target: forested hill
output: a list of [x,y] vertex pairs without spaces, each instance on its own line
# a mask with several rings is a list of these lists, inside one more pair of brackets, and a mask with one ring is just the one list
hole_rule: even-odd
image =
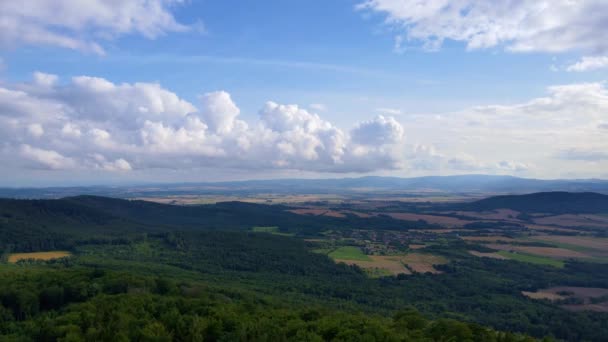
[[386,216],[363,218],[352,215],[342,218],[299,215],[289,212],[286,207],[278,205],[267,205],[237,202],[227,202],[210,205],[180,206],[133,200],[127,200],[94,196],[79,196],[53,200],[28,200],[0,199],[0,250],[10,245],[14,250],[25,251],[35,251],[43,249],[69,248],[75,240],[90,239],[102,236],[106,238],[119,238],[134,234],[174,230],[248,230],[256,226],[277,226],[281,232],[313,236],[324,230],[331,229],[373,227],[377,229],[402,229],[425,226],[431,228],[436,226],[419,222],[410,222],[399,220]]
[[464,205],[465,210],[482,211],[505,208],[528,213],[544,213],[563,214],[570,213],[574,214],[587,213],[608,213],[608,195],[589,192],[542,192],[523,195],[508,195],[491,197],[477,201]]

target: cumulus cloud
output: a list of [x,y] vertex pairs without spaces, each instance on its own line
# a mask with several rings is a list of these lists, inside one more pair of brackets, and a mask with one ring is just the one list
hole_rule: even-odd
[[21,1],[0,1],[0,44],[5,46],[28,45],[49,45],[101,54],[105,53],[99,41],[109,39],[128,34],[139,34],[149,39],[153,39],[169,32],[179,32],[188,31],[190,27],[177,22],[170,11],[171,7],[182,1],[176,0],[130,0],[116,1],[94,0],[85,1],[75,0],[60,0],[48,1],[25,0]]
[[102,78],[78,75],[63,83],[54,75],[36,72],[31,82],[14,84],[0,89],[0,145],[17,152],[27,166],[52,169],[91,169],[111,172],[153,168],[174,168],[185,169],[203,167],[256,169],[280,169],[335,172],[369,171],[395,168],[400,157],[395,152],[403,135],[403,127],[394,119],[380,116],[373,120],[359,124],[350,132],[346,132],[314,113],[293,104],[279,104],[268,100],[259,112],[259,120],[250,124],[239,118],[241,111],[226,91],[209,92],[200,96],[200,103],[196,105],[180,98],[174,93],[155,83],[127,83],[117,84]]
[[399,142],[403,139],[404,135],[403,127],[392,117],[386,117],[379,115],[372,120],[363,122],[359,124],[352,130],[351,134],[354,142],[364,145],[376,145],[391,144]]
[[561,52],[571,50],[582,50],[596,52],[608,50],[608,42],[604,38],[608,32],[608,3],[603,0],[556,0],[548,1],[526,0],[517,1],[505,0],[486,1],[468,0],[365,0],[356,7],[361,10],[370,10],[386,15],[388,23],[404,33],[399,33],[395,48],[401,50],[405,40],[419,42],[428,50],[438,50],[445,40],[464,42],[469,50],[502,46],[511,51],[524,52],[540,51],[545,52]]
[[75,164],[74,160],[70,158],[64,156],[56,151],[33,147],[26,144],[20,145],[20,155],[26,159],[31,161],[35,163],[34,166],[37,167],[46,168],[55,170],[64,169],[68,169],[72,168]]
[[586,56],[581,58],[578,62],[568,66],[566,70],[572,72],[579,72],[590,71],[604,68],[608,68],[608,56]]
[[204,93],[194,105],[156,83],[115,83],[102,78],[80,76],[64,80],[40,72],[29,82],[3,85],[0,89],[0,145],[4,154],[15,156],[16,164],[38,169],[65,170],[98,170],[104,172],[123,172],[157,169],[193,170],[199,168],[254,170],[283,170],[317,172],[366,172],[395,170],[428,173],[522,173],[577,169],[576,160],[606,161],[596,151],[608,151],[608,142],[605,138],[608,107],[608,91],[604,83],[583,83],[548,87],[546,96],[511,105],[485,105],[439,115],[408,115],[402,122],[384,114],[355,124],[349,130],[338,127],[317,113],[294,104],[282,104],[268,100],[257,113],[257,120],[244,121],[241,111],[228,92],[222,91]]
[[235,120],[240,113],[240,110],[232,100],[230,94],[224,91],[218,91],[216,92],[208,93],[201,96],[201,103],[202,107],[201,112],[204,119],[210,129],[217,133],[227,133],[233,130],[235,124],[239,124]]

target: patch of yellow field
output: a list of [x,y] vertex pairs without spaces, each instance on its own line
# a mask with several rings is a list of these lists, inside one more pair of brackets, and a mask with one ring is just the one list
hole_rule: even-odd
[[561,300],[566,298],[566,297],[552,292],[539,290],[540,291],[534,292],[522,291],[522,294],[527,297],[534,299],[546,299],[552,301]]
[[401,262],[407,265],[408,268],[415,272],[422,273],[430,273],[437,274],[442,272],[435,269],[432,265],[438,265],[447,263],[448,261],[443,257],[430,254],[422,253],[410,253],[405,256],[401,257]]
[[35,259],[36,260],[49,260],[72,256],[71,253],[66,251],[50,251],[48,252],[43,252],[21,253],[13,253],[9,255],[8,261],[11,263],[15,263],[21,260]]
[[424,244],[410,244],[409,247],[409,249],[415,250],[424,248],[427,246]]
[[497,253],[491,253],[493,252],[487,253],[486,253],[475,251],[469,251],[470,254],[475,256],[482,257],[486,257],[491,258],[504,260],[509,259],[504,256]]
[[512,242],[516,240],[514,239],[509,237],[499,236],[466,236],[461,238],[466,241],[481,242],[498,242],[496,241]]
[[403,274],[411,274],[411,271],[405,267],[401,260],[402,256],[378,256],[372,255],[368,257],[373,260],[369,261],[351,260],[343,260],[337,259],[336,262],[342,262],[351,265],[356,265],[364,269],[380,269],[385,270],[389,272],[394,275]]

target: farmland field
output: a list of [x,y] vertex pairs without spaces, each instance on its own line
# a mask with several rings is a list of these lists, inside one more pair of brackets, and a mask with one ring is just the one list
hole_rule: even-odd
[[508,259],[508,258],[498,253],[486,253],[475,251],[469,251],[470,254],[476,256],[481,257],[485,257],[497,259]]
[[587,237],[579,236],[570,236],[548,235],[541,235],[539,236],[535,236],[534,239],[547,242],[554,243],[558,245],[579,247],[580,250],[588,252],[592,254],[598,253],[599,254],[608,254],[608,238]]
[[544,299],[558,303],[564,309],[572,311],[585,311],[608,312],[608,289],[604,288],[577,287],[565,286],[559,286],[540,290],[533,292],[522,291],[522,294],[530,298],[537,299]]
[[411,221],[415,221],[422,220],[432,224],[439,224],[444,225],[447,227],[460,227],[464,225],[472,222],[473,221],[463,220],[458,218],[436,215],[417,214],[411,213],[402,213],[390,212],[384,214],[396,219],[403,220]]
[[432,266],[435,265],[444,264],[448,262],[444,257],[438,256],[430,254],[422,253],[410,253],[400,259],[405,264],[406,264],[408,268],[415,272],[422,273],[441,273]]
[[336,260],[352,260],[367,261],[371,261],[370,257],[364,254],[360,248],[352,246],[345,246],[337,249],[328,254],[330,257]]
[[608,227],[608,219],[598,215],[583,215],[566,214],[562,215],[552,216],[533,219],[536,223],[546,225],[556,225],[566,227],[596,227],[603,228]]
[[509,259],[524,262],[535,264],[552,266],[560,268],[564,267],[564,262],[562,261],[544,257],[526,254],[520,253],[514,253],[506,251],[499,251],[498,254]]
[[546,257],[559,259],[570,258],[587,258],[591,257],[590,255],[573,250],[563,248],[551,247],[522,246],[513,245],[492,244],[485,245],[492,249],[500,250],[505,251],[509,251]]
[[357,265],[363,269],[372,277],[382,275],[386,275],[411,274],[410,270],[404,266],[400,256],[369,256],[370,261],[354,260],[342,260],[338,259],[335,261],[343,262],[350,265]]
[[71,253],[66,251],[50,251],[46,252],[21,253],[15,253],[11,254],[8,258],[8,262],[15,263],[21,260],[27,260],[31,259],[38,260],[50,260],[62,258],[71,256]]

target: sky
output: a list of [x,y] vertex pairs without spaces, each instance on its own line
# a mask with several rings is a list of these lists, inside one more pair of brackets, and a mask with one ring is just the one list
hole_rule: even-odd
[[53,0],[0,1],[0,186],[40,186],[215,181],[249,179],[355,177],[364,175],[413,176],[467,174],[501,174],[532,178],[608,178],[608,26],[608,0],[292,0]]

